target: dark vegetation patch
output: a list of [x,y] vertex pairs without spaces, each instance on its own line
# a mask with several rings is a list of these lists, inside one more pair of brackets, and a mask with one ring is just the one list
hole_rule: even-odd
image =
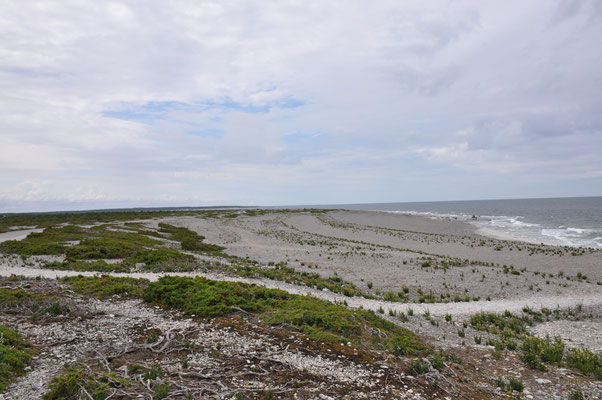
[[24,315],[31,315],[32,321],[37,321],[41,319],[56,317],[62,315],[67,315],[71,314],[71,309],[64,301],[57,297],[33,292],[19,288],[2,288],[0,291],[0,312]]
[[241,310],[254,313],[270,324],[290,326],[307,334],[315,341],[335,343],[348,342],[365,345],[377,349],[386,349],[398,355],[406,355],[421,354],[429,351],[411,331],[393,324],[370,311],[360,310],[350,310],[345,307],[310,297],[290,294],[280,290],[270,289],[241,283],[212,281],[201,277],[192,278],[176,277],[163,277],[156,282],[150,283],[144,291],[143,298],[146,302],[176,308],[186,313],[209,318],[232,313]]
[[0,325],[0,392],[1,394],[15,377],[23,373],[33,353],[31,345],[17,332],[3,325]]
[[228,269],[237,275],[247,277],[264,277],[273,280],[281,281],[292,284],[306,286],[320,290],[327,289],[335,293],[340,293],[346,296],[363,296],[369,298],[374,298],[364,293],[352,283],[344,280],[337,276],[327,277],[323,277],[317,273],[311,273],[303,271],[298,271],[293,268],[289,267],[283,262],[275,264],[273,268],[263,268],[248,264],[233,263]]
[[[483,312],[471,316],[470,323],[475,329],[499,335],[501,339],[493,343],[495,351],[510,350],[518,350],[521,360],[530,368],[546,371],[548,365],[557,365],[563,367],[567,367],[577,370],[586,375],[592,376],[602,381],[602,352],[594,352],[585,348],[575,348],[567,349],[563,340],[559,337],[552,338],[548,337],[542,338],[528,334],[526,327],[542,320],[542,315],[553,315],[552,310],[546,310],[537,313],[526,306],[521,317],[507,311],[502,314],[487,313]],[[560,314],[559,309],[554,312]],[[520,347],[517,340],[521,342]]]
[[126,378],[118,377],[115,373],[103,372],[98,372],[81,368],[71,368],[61,375],[53,379],[49,386],[49,391],[42,396],[42,400],[76,400],[89,397],[83,397],[84,393],[90,396],[94,400],[100,400],[107,399],[116,389],[125,387],[132,386],[134,382]]
[[220,252],[226,248],[213,244],[204,243],[203,241],[205,237],[195,232],[183,227],[178,227],[164,223],[159,223],[160,232],[169,234],[169,239],[180,242],[182,250],[210,253]]
[[[59,227],[49,227],[42,232],[29,234],[25,239],[17,241],[11,240],[0,243],[0,251],[7,253],[17,254],[25,256],[38,255],[64,255],[68,258],[76,260],[93,259],[105,259],[126,258],[148,247],[157,246],[163,242],[136,233],[110,230],[105,226],[97,226],[90,229],[71,225]],[[71,245],[69,242],[76,243]]]
[[90,295],[103,299],[115,295],[130,297],[137,297],[142,295],[143,291],[147,286],[149,281],[145,279],[138,279],[126,277],[114,277],[110,276],[92,277],[79,276],[64,277],[62,281],[70,285],[79,293]]

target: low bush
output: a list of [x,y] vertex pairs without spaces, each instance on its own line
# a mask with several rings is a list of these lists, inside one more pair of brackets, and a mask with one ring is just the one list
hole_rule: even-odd
[[105,275],[100,277],[87,277],[79,275],[77,276],[66,277],[61,280],[72,286],[77,292],[95,296],[101,298],[105,298],[114,295],[137,296],[142,295],[143,289],[148,285],[149,281],[145,279],[138,279],[126,277],[114,277]]
[[15,377],[23,373],[27,364],[29,361],[33,352],[31,345],[17,332],[3,325],[0,325],[0,393],[2,393],[6,387]]
[[283,291],[234,282],[218,282],[199,277],[192,278],[176,277],[162,277],[158,281],[150,283],[143,292],[143,299],[150,303],[177,308],[187,313],[209,318],[232,313],[239,309],[257,314],[269,324],[291,326],[307,334],[317,342],[341,343],[349,341],[375,348],[386,349],[399,355],[429,353],[429,349],[423,345],[415,334],[380,317],[371,311],[353,310],[308,296],[293,295]]

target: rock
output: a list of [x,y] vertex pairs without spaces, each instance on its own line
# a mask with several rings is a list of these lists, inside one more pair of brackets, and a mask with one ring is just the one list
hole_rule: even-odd
[[541,385],[548,385],[553,383],[550,380],[542,378],[538,378],[537,380],[536,378],[536,382]]

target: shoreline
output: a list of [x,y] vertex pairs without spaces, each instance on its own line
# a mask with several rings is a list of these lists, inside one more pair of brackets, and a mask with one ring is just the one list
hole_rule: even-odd
[[[536,237],[525,237],[525,232],[518,232],[514,234],[508,230],[496,229],[490,225],[497,220],[515,220],[521,224],[518,219],[523,217],[517,216],[510,217],[506,216],[476,216],[476,220],[467,215],[422,212],[385,210],[364,210],[366,211],[387,213],[401,215],[420,217],[429,219],[453,222],[465,223],[475,227],[475,233],[490,238],[509,241],[515,241],[524,242],[530,244],[542,244],[550,246],[565,247],[591,248],[599,250],[602,249],[602,242],[596,246],[581,244],[571,243],[558,237],[541,233]],[[548,227],[533,223],[521,223],[526,226],[533,226],[537,225],[540,231],[552,230],[581,231],[588,231],[592,228],[576,228],[560,226],[556,227]],[[346,211],[359,211],[361,210],[343,209]],[[598,240],[601,238],[597,237],[591,240]],[[482,223],[486,220],[486,224]]]

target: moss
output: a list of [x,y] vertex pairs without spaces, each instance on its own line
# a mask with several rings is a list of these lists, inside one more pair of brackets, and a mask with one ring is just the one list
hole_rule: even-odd
[[148,284],[148,280],[144,279],[138,279],[126,277],[114,277],[110,276],[92,277],[86,277],[80,275],[76,276],[66,277],[61,280],[72,286],[77,292],[95,296],[101,298],[105,298],[113,295],[140,296],[145,288]]
[[106,272],[104,273],[113,272],[130,272],[131,267],[120,262],[116,263],[108,263],[103,260],[87,261],[67,259],[63,262],[59,262],[57,261],[44,264],[42,268],[46,269],[65,270],[83,272]]
[[16,376],[23,373],[25,368],[31,357],[33,350],[28,342],[17,332],[0,324],[0,394]]

